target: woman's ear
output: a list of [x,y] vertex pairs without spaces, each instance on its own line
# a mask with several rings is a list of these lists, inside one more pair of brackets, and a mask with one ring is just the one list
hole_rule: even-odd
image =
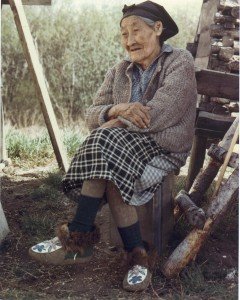
[[163,25],[161,21],[156,21],[154,25],[154,28],[157,34],[157,36],[160,36],[162,33],[163,29]]

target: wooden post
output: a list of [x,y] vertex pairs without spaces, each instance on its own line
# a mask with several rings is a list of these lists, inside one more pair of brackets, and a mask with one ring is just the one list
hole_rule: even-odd
[[32,74],[44,117],[50,137],[56,157],[59,167],[66,172],[68,168],[68,164],[67,157],[65,150],[60,137],[60,133],[56,119],[48,92],[42,67],[39,61],[38,55],[36,50],[26,17],[24,11],[21,0],[9,0],[9,3],[13,12],[16,25],[19,35],[22,46],[28,63],[29,69]]
[[209,60],[209,58],[211,51],[211,43],[210,30],[210,25],[214,23],[214,17],[217,11],[217,7],[219,2],[219,0],[213,0],[209,1],[204,1],[201,12],[200,21],[200,26],[201,26],[199,34],[200,34],[198,43],[198,47],[195,61],[195,65],[200,68],[207,69]]
[[189,191],[196,177],[203,165],[205,157],[206,147],[207,141],[207,137],[195,135],[191,152],[190,163],[189,165],[188,174],[185,186],[185,191]]

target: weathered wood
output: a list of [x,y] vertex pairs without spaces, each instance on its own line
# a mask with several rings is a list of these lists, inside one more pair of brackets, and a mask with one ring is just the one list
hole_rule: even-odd
[[195,127],[197,128],[208,129],[219,131],[223,131],[226,133],[234,121],[235,119],[235,117],[227,116],[220,115],[206,112],[204,111],[200,111],[197,119]]
[[238,138],[239,132],[239,124],[235,132],[228,150],[224,159],[223,165],[221,167],[217,181],[215,187],[214,193],[213,194],[213,198],[218,192],[223,179],[224,175],[225,172],[231,157],[233,150]]
[[[221,166],[221,162],[216,161],[212,159],[211,158],[208,164],[205,169],[200,172],[194,181],[194,183],[190,190],[191,198],[196,205],[200,206],[204,195],[210,186],[212,182],[216,176]],[[236,118],[232,125],[231,126],[228,130],[223,139],[218,145],[227,151],[229,149],[232,139],[237,127],[239,122],[239,118]]]
[[[208,150],[207,154],[208,154],[209,158],[210,157],[215,161],[219,162],[222,164],[224,161],[225,157],[227,153],[227,151],[223,148],[217,145],[213,144],[212,144]],[[238,168],[239,159],[239,155],[238,154],[233,152],[228,163],[228,166],[235,169],[236,168]]]
[[240,15],[239,7],[233,7],[231,10],[231,15],[237,19],[239,19]]
[[38,56],[29,27],[23,8],[21,1],[9,0],[10,5],[13,12],[16,25],[24,52],[26,58],[29,66],[29,69],[33,77],[34,82],[40,102],[42,110],[47,127],[53,147],[59,166],[62,169],[66,172],[68,168],[68,163],[66,153],[63,144],[61,140],[60,133],[54,112],[46,85],[46,81],[41,64],[40,64]]
[[210,35],[211,37],[222,38],[224,36],[230,36],[235,40],[239,40],[239,34],[238,29],[227,29],[223,28],[223,26],[219,24],[212,24],[210,27]]
[[214,15],[216,14],[219,0],[214,0],[210,1],[204,2],[201,10],[200,20],[199,22],[200,24],[200,28],[198,34],[199,34],[198,45],[197,54],[196,52],[195,66],[200,68],[207,69],[209,61],[209,57],[211,52],[211,40],[209,28],[211,24],[213,24],[214,19]]
[[195,41],[195,43],[187,43],[187,45],[186,49],[191,53],[194,58],[196,57],[197,49],[198,45]]
[[218,54],[221,48],[224,47],[233,47],[234,50],[234,54],[239,54],[239,41],[235,41],[232,39],[226,36],[227,37],[223,37],[224,43],[222,40],[222,42],[218,40],[217,42],[215,39],[212,43],[211,48],[211,53],[214,54]]
[[[172,191],[174,179],[174,174],[169,174],[164,180],[162,184],[154,196],[153,201],[150,201],[144,205],[136,207],[142,236],[143,240],[152,246],[154,244],[158,252],[161,256],[166,247],[170,236],[172,232],[174,224],[174,203],[172,195]],[[110,214],[110,243],[118,247],[122,247],[122,242],[119,234],[116,227],[112,216]],[[112,195],[108,194],[109,198]]]
[[229,99],[216,97],[212,97],[211,100],[211,102],[217,103],[221,105],[226,105],[231,103],[231,101]]
[[220,0],[219,2],[218,9],[221,10],[226,10],[234,8],[239,8],[239,1],[237,0]]
[[[22,0],[22,4],[25,5],[51,5],[52,0]],[[0,3],[5,4],[9,4],[9,0],[2,0],[2,2]]]
[[232,103],[229,105],[227,105],[227,107],[229,111],[229,113],[235,113],[239,112],[239,104],[237,103]]
[[189,165],[188,174],[185,186],[185,191],[189,191],[200,169],[202,168],[205,157],[206,147],[207,141],[207,137],[197,136],[195,134],[194,138],[191,153],[190,161]]
[[184,213],[189,224],[199,229],[203,228],[206,221],[206,217],[204,212],[202,208],[197,207],[193,201],[191,199],[189,195],[186,191],[182,190],[181,190],[175,198],[175,202],[179,207],[183,214]]
[[230,61],[229,60],[228,66],[229,70],[230,70],[234,72],[239,72],[239,57],[238,55],[234,55]]
[[223,36],[222,41],[223,47],[234,47],[234,40],[235,39],[231,38],[231,36]]
[[219,23],[222,24],[227,22],[228,23],[232,23],[236,25],[240,24],[239,23],[239,19],[237,19],[232,16],[224,15],[221,13],[217,12],[214,17],[214,21],[215,23]]
[[164,264],[162,268],[162,272],[167,278],[171,278],[175,276],[180,273],[183,268],[195,257],[208,236],[211,232],[214,226],[220,218],[227,210],[227,209],[231,203],[236,197],[238,191],[239,183],[239,179],[238,172],[239,171],[235,170],[224,185],[220,189],[218,195],[212,199],[210,206],[207,211],[207,216],[208,218],[203,229],[204,230],[195,229],[191,231],[188,235],[179,245],[173,252],[168,259]]
[[230,61],[234,54],[234,49],[231,47],[221,47],[220,51],[219,52],[219,59],[227,62]]
[[233,100],[238,100],[239,91],[239,87],[238,84],[239,78],[237,75],[233,74],[227,74],[211,70],[202,70],[196,69],[196,71],[197,89],[199,94],[215,97],[227,98]]

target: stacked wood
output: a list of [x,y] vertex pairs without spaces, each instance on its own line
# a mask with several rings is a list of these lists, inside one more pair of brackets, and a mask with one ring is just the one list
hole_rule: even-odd
[[238,73],[239,71],[239,57],[238,59],[239,51],[239,0],[220,0],[218,7],[218,11],[215,15],[214,19],[214,23],[210,27],[210,34],[212,38],[211,47],[211,56],[209,62],[209,67],[214,70],[223,72],[227,72]]

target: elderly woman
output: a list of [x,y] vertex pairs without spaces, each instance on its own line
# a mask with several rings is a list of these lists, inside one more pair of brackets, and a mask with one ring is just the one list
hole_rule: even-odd
[[41,262],[57,264],[68,264],[81,263],[87,261],[91,258],[94,244],[99,241],[99,230],[93,223],[105,194],[126,250],[129,255],[130,267],[124,279],[123,286],[126,290],[132,291],[143,290],[149,285],[151,277],[148,262],[148,255],[142,240],[135,206],[142,205],[151,200],[156,190],[166,175],[179,169],[185,162],[190,150],[193,136],[196,104],[196,86],[193,60],[189,52],[169,46],[163,42],[178,33],[177,25],[163,7],[151,1],[146,1],[137,5],[124,6],[122,18],[120,22],[121,40],[123,46],[127,52],[128,58],[117,64],[107,72],[105,79],[86,115],[86,121],[91,133],[80,148],[73,159],[69,170],[63,180],[64,191],[77,201],[78,205],[75,217],[71,222],[59,224],[57,231],[57,237],[50,241],[43,242],[30,249],[30,255]]

